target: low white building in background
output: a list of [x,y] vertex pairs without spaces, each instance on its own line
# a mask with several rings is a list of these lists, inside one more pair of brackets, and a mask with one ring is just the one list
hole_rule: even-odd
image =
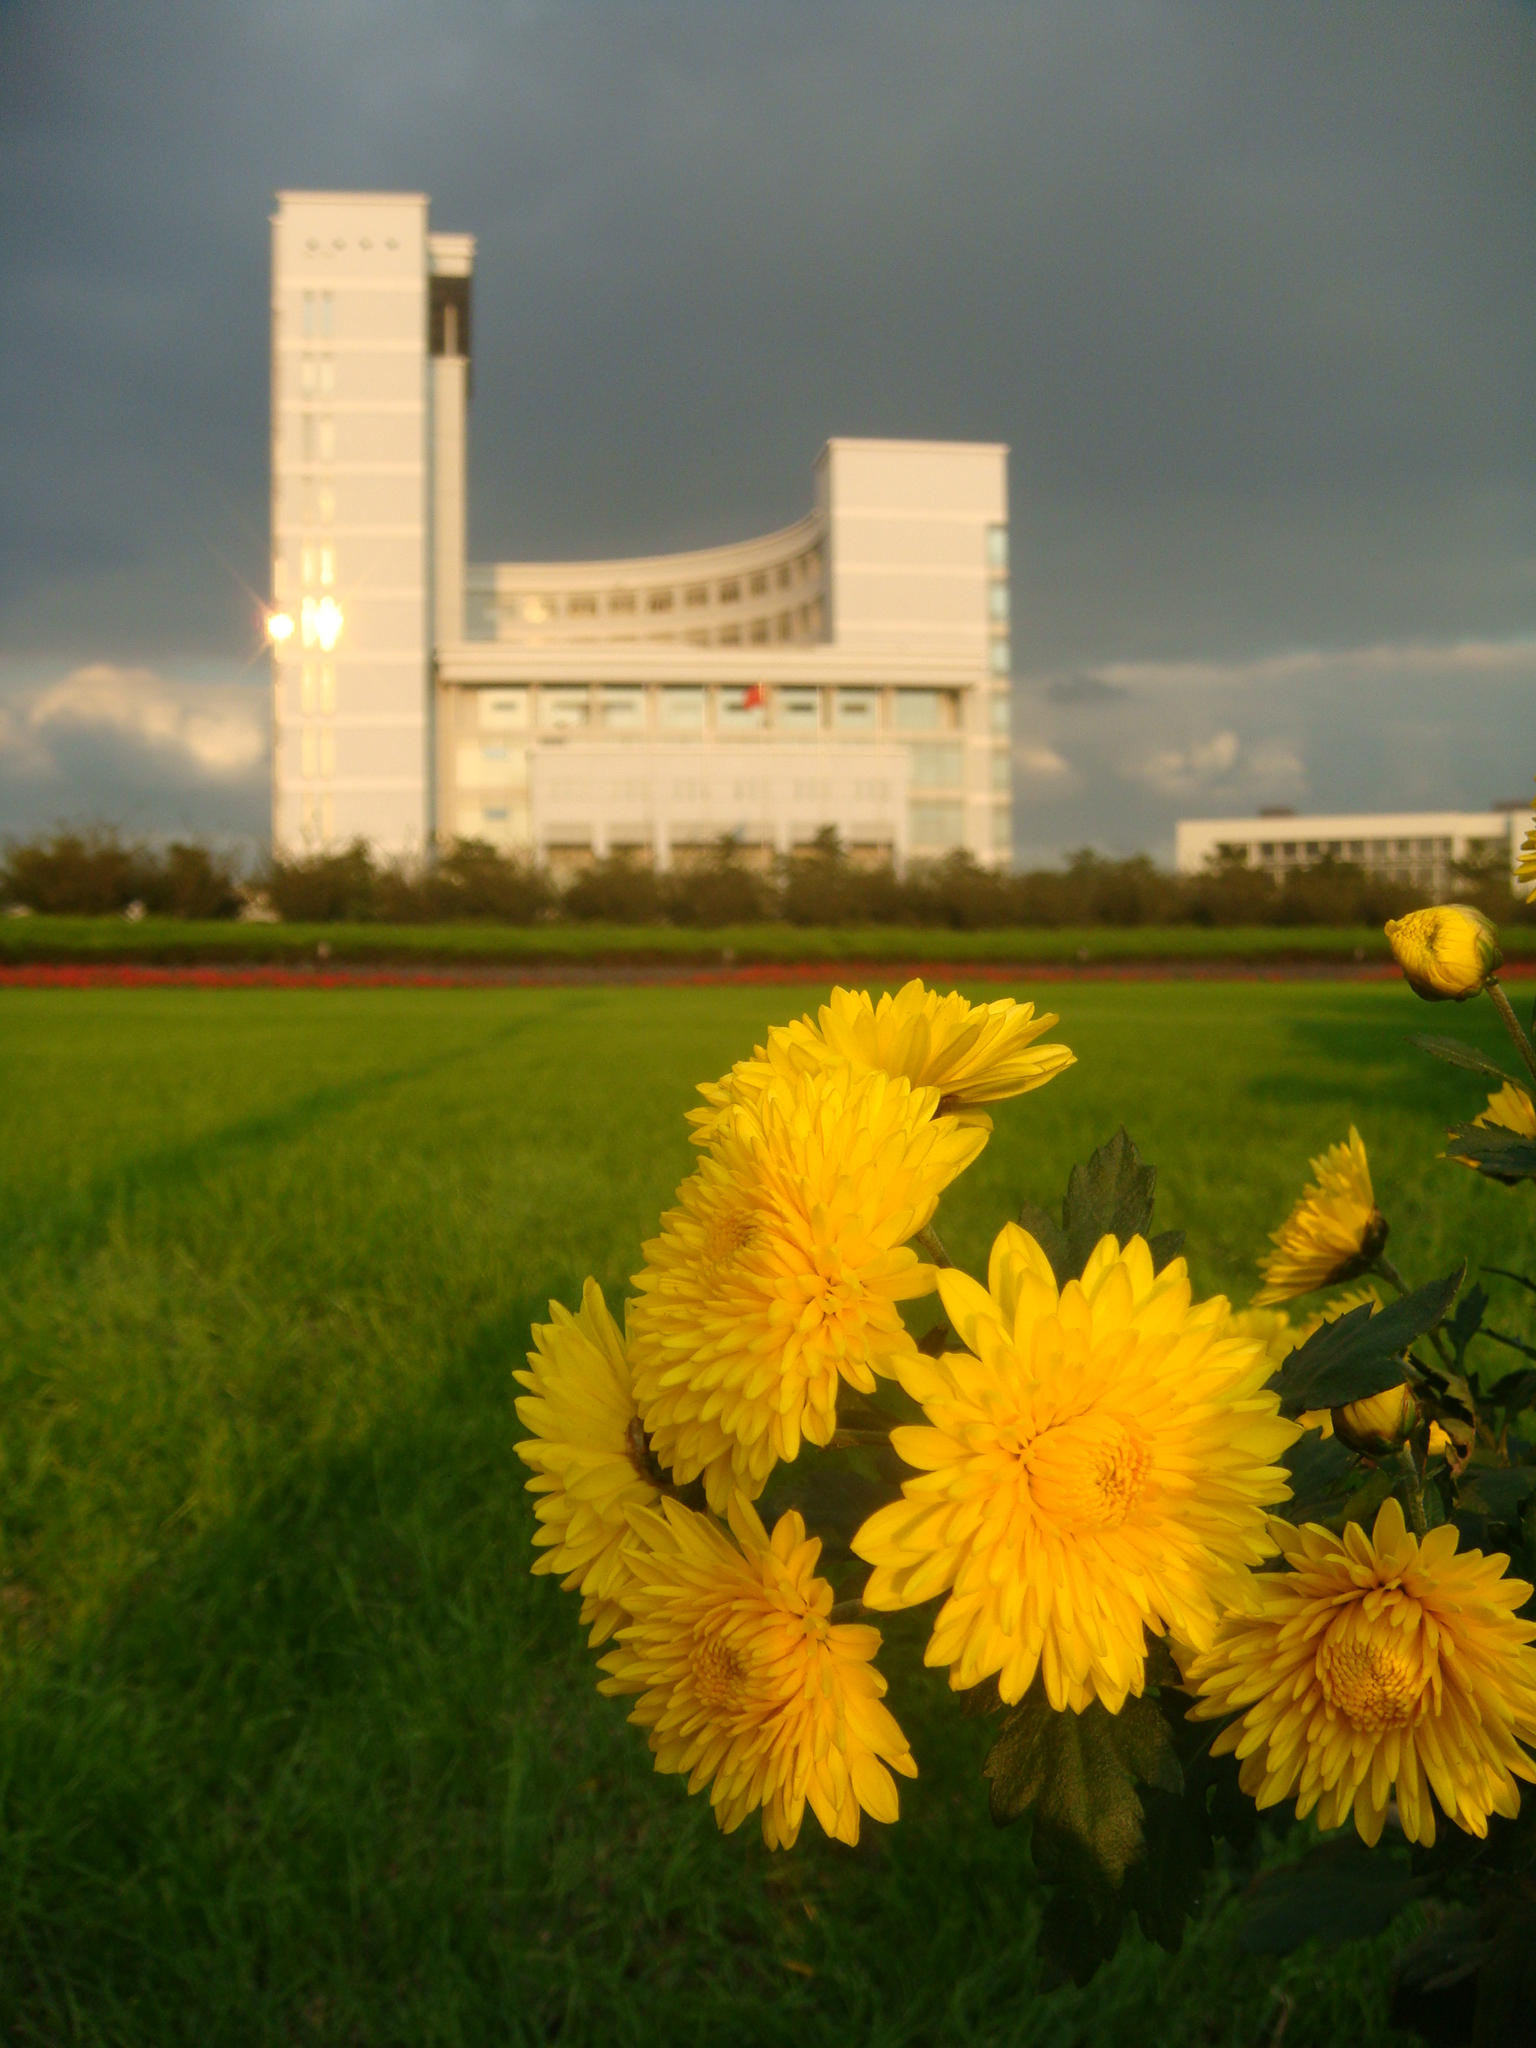
[[1451,893],[1457,880],[1454,863],[1497,856],[1514,869],[1522,839],[1533,822],[1533,812],[1523,804],[1499,804],[1484,812],[1304,815],[1282,810],[1261,811],[1257,817],[1179,821],[1176,828],[1176,867],[1180,873],[1198,873],[1214,861],[1236,858],[1279,879],[1289,872],[1328,859],[1361,867],[1369,874],[1441,897]]
[[901,861],[965,850],[987,867],[1011,860],[1010,659],[1006,447],[990,444],[831,439],[816,464],[813,510],[782,531],[701,551],[624,560],[471,564],[466,559],[465,484],[474,238],[430,232],[423,195],[286,192],[273,218],[272,363],[273,846],[288,853],[365,841],[391,856],[470,836],[565,867],[624,848],[664,866],[729,833],[764,860],[833,827],[857,855]]

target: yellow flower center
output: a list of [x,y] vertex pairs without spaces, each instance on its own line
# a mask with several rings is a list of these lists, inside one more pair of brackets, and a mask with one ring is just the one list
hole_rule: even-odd
[[737,1207],[717,1210],[710,1218],[705,1228],[701,1250],[702,1261],[709,1267],[718,1267],[727,1264],[755,1241],[760,1223],[754,1212],[746,1208]]
[[1379,1733],[1409,1725],[1417,1718],[1423,1691],[1422,1673],[1409,1645],[1395,1629],[1390,1637],[1327,1637],[1318,1649],[1317,1672],[1326,1700],[1361,1731]]
[[716,1709],[737,1704],[746,1685],[747,1667],[736,1650],[718,1637],[707,1637],[695,1645],[691,1659],[691,1674],[696,1695],[704,1705]]
[[1045,1430],[1022,1454],[1031,1495],[1038,1509],[1058,1522],[1103,1528],[1119,1527],[1127,1518],[1145,1491],[1151,1467],[1151,1451],[1139,1435],[1116,1419],[1088,1414]]

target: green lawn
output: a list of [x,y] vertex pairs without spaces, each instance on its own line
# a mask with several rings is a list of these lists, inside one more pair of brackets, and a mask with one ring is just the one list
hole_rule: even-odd
[[[486,967],[569,961],[720,963],[842,962],[1106,963],[1150,961],[1389,963],[1390,952],[1380,927],[1235,927],[1161,926],[961,931],[880,926],[810,928],[768,923],[705,930],[663,925],[544,922],[532,925],[247,924],[152,918],[38,916],[0,919],[0,965],[37,961],[248,962],[311,962],[323,945],[334,962],[468,963]],[[1536,925],[1507,925],[1501,936],[1510,961],[1536,959]]]
[[[488,2043],[1124,2043],[1156,2000],[1158,2044],[1266,2042],[1287,2010],[1287,2044],[1378,2043],[1390,1941],[1329,1957],[1244,1958],[1220,1896],[1176,1960],[1135,1939],[1087,1991],[1039,1992],[1031,1944],[1036,1901],[1022,1832],[994,1832],[976,1773],[988,1729],[953,1718],[942,1684],[887,1648],[894,1702],[922,1763],[899,1822],[848,1853],[808,1830],[794,1854],[771,1858],[751,1829],[722,1840],[703,1801],[651,1773],[643,1739],[596,1693],[571,1599],[533,1578],[509,1376],[551,1294],[573,1303],[588,1270],[617,1298],[690,1155],[682,1119],[693,1081],[718,1073],[798,997],[775,989],[9,992],[0,998],[2,1492],[0,1496],[0,2034],[23,2043]],[[1062,987],[1053,996],[1080,1064],[1041,1093],[1001,1108],[992,1144],[940,1212],[950,1249],[972,1269],[1021,1196],[1054,1202],[1070,1165],[1124,1120],[1161,1173],[1160,1226],[1187,1226],[1197,1285],[1249,1293],[1255,1254],[1301,1184],[1308,1154],[1360,1123],[1402,1270],[1426,1279],[1473,1245],[1489,1264],[1529,1264],[1530,1190],[1504,1191],[1435,1156],[1446,1120],[1482,1105],[1477,1085],[1405,1046],[1428,1013],[1396,985],[1167,983]],[[1481,1005],[1455,1022],[1496,1050],[1494,1017]]]

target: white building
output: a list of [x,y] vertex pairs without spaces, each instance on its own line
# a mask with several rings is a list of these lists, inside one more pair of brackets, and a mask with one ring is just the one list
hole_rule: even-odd
[[423,195],[285,193],[273,218],[273,848],[290,853],[363,839],[391,855],[471,836],[563,866],[624,848],[664,865],[731,832],[762,858],[807,842],[826,825],[865,857],[932,857],[963,848],[985,866],[1007,866],[1011,852],[1007,450],[999,445],[832,439],[817,462],[813,510],[788,529],[703,551],[626,560],[480,565],[466,562],[465,482],[474,238],[431,233]]
[[1261,812],[1257,817],[1179,821],[1176,828],[1176,867],[1180,873],[1198,873],[1214,860],[1237,858],[1276,877],[1328,858],[1364,868],[1368,874],[1444,897],[1456,886],[1454,863],[1496,855],[1515,869],[1520,844],[1534,816],[1525,806],[1499,805],[1488,811],[1298,816],[1288,811]]

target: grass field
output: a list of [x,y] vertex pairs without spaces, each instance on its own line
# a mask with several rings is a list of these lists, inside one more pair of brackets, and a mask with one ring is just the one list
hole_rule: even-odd
[[[1236,927],[1158,926],[964,931],[886,926],[819,928],[766,923],[707,930],[667,925],[542,922],[531,925],[248,924],[152,918],[38,916],[0,919],[0,965],[37,961],[308,962],[322,946],[337,964],[400,960],[418,965],[453,962],[489,967],[568,961],[717,963],[838,962],[1106,963],[1230,961],[1390,962],[1389,948],[1379,927]],[[1501,933],[1510,962],[1536,960],[1536,925],[1509,925]]]
[[[0,998],[2,1480],[0,1519],[0,2035],[22,2043],[480,2043],[1117,2044],[1144,2034],[1167,2046],[1269,2043],[1283,2017],[1287,2048],[1386,2042],[1381,1999],[1392,1943],[1283,1961],[1242,1955],[1220,1894],[1175,1960],[1135,1938],[1087,1990],[1039,1993],[1031,1946],[1036,1901],[1022,1835],[992,1830],[976,1772],[988,1730],[951,1717],[942,1684],[886,1650],[895,1704],[922,1763],[898,1824],[846,1852],[808,1830],[794,1854],[771,1858],[751,1829],[719,1839],[705,1803],[651,1773],[643,1739],[594,1690],[571,1599],[532,1577],[509,1376],[551,1294],[573,1302],[588,1270],[617,1298],[690,1155],[682,1118],[693,1081],[718,1073],[797,997],[769,989],[575,989],[357,992],[12,992]],[[1197,1285],[1249,1293],[1255,1255],[1304,1178],[1308,1154],[1360,1123],[1402,1270],[1425,1279],[1472,1246],[1491,1265],[1529,1264],[1529,1190],[1503,1191],[1435,1157],[1446,1120],[1482,1105],[1475,1085],[1406,1047],[1427,1014],[1400,986],[1175,984],[1063,987],[1054,999],[1081,1063],[1043,1092],[1001,1109],[991,1146],[940,1212],[950,1249],[972,1269],[1019,1198],[1055,1201],[1069,1165],[1124,1120],[1161,1173],[1158,1225],[1187,1227]],[[1498,1049],[1483,1005],[1456,1023]]]

